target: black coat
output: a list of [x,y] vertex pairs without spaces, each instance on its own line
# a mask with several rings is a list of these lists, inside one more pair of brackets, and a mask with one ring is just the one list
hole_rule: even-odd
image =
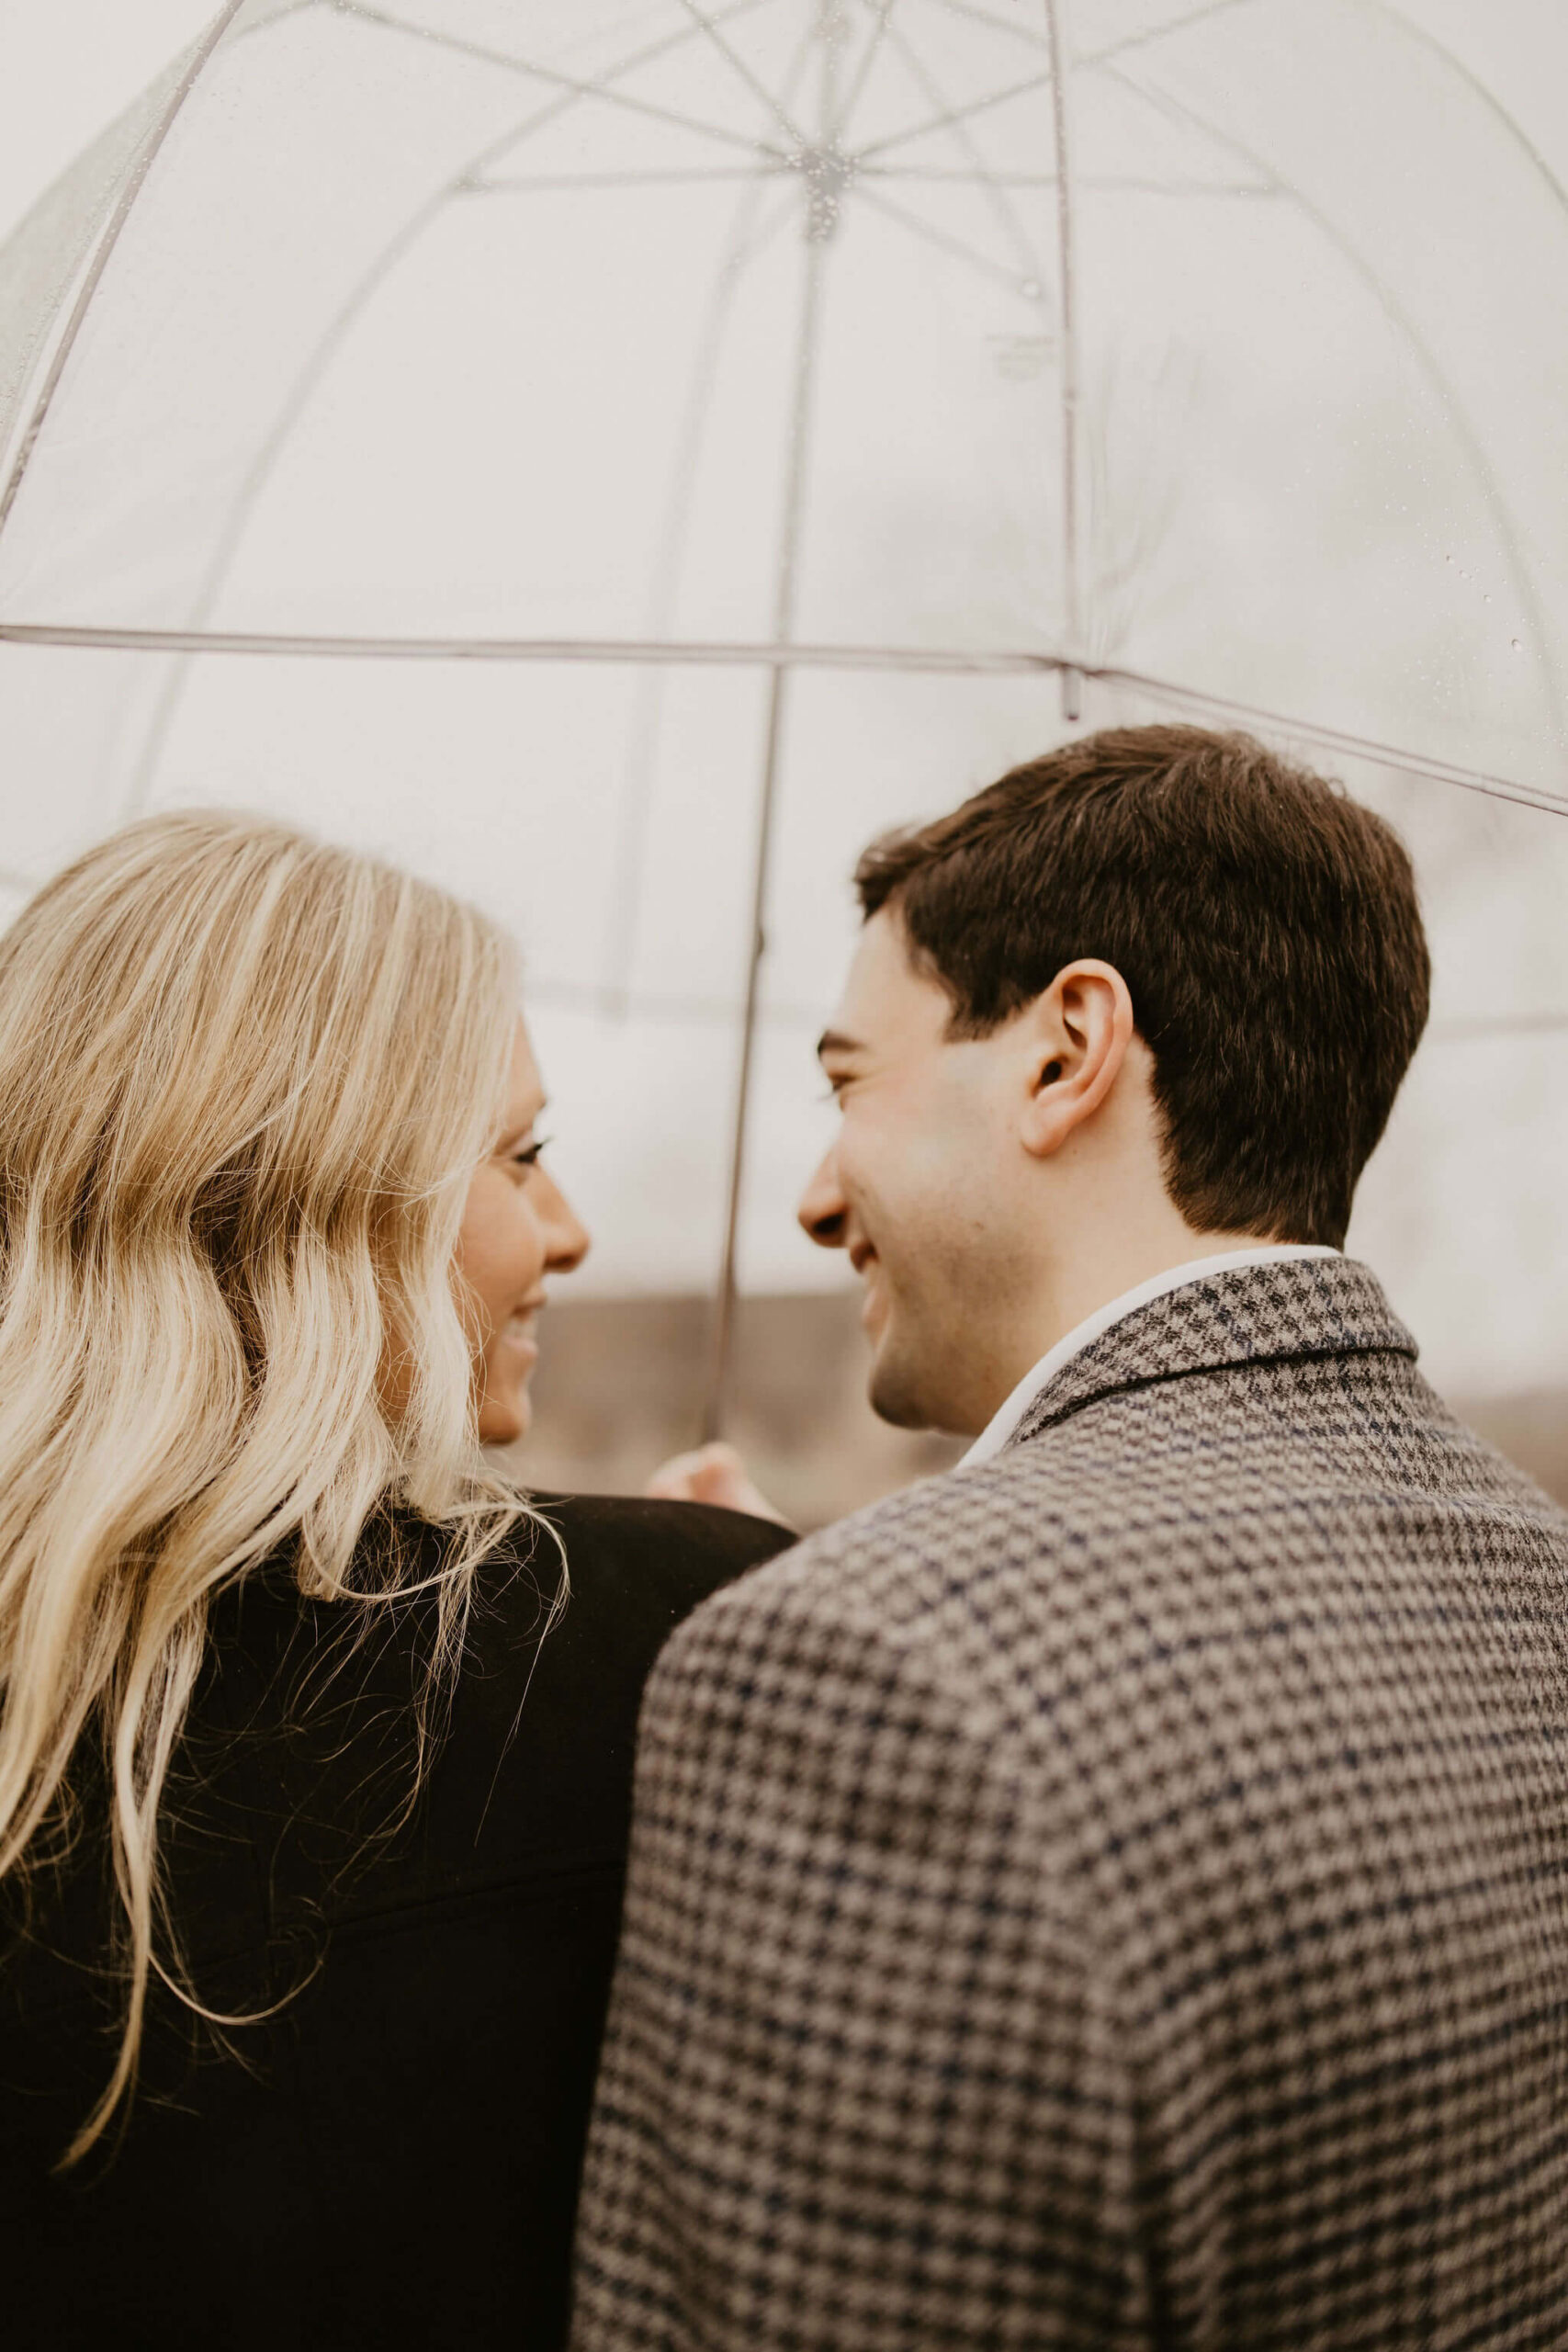
[[449,1720],[412,1816],[395,1826],[414,1779],[412,1695],[432,1641],[431,1603],[402,1603],[353,1647],[343,1606],[303,1602],[287,1570],[265,1569],[220,1601],[164,1823],[172,1906],[197,1991],[212,2008],[250,2009],[299,1989],[268,2021],[234,2030],[228,2055],[165,1995],[155,2002],[130,2129],[62,2179],[49,2171],[107,2078],[115,2045],[118,1987],[100,1970],[109,1903],[89,1783],[77,1855],[66,1871],[33,1874],[28,1924],[14,1879],[1,1886],[6,1936],[0,1986],[0,2327],[17,2351],[114,2343],[167,2352],[339,2352],[339,2347],[555,2347],[563,2338],[577,2181],[620,1910],[637,1711],[645,1677],[666,1634],[705,1595],[790,1540],[779,1528],[715,1509],[616,1499],[545,1500],[570,1558],[571,1600],[542,1647],[539,1634],[560,1572],[554,1546],[521,1530],[503,1560],[486,1566]]

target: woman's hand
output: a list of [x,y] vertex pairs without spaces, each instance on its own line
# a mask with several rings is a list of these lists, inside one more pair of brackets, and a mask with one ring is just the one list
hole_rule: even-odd
[[789,1526],[790,1522],[772,1505],[752,1482],[743,1458],[734,1447],[725,1442],[713,1442],[669,1459],[653,1474],[644,1491],[650,1498],[716,1505]]

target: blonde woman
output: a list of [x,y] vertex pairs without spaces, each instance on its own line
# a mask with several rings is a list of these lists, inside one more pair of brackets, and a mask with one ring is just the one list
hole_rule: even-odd
[[654,1501],[527,1499],[486,1465],[480,1445],[521,1433],[547,1284],[580,1263],[589,1238],[539,1159],[541,1096],[506,940],[475,911],[393,869],[250,818],[182,813],[137,824],[94,849],[37,896],[0,944],[0,2175],[6,2248],[0,2299],[15,2343],[220,2347],[552,2346],[562,2339],[571,2209],[619,1906],[636,1711],[644,1676],[668,1629],[713,1587],[780,1546],[784,1532],[729,1512]]

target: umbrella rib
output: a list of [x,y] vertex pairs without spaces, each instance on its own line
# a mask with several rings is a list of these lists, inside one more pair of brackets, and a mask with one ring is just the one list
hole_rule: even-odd
[[[1077,173],[1075,176],[1077,187],[1111,193],[1134,193],[1179,197],[1276,197],[1280,191],[1261,180],[1223,182],[1148,178],[1131,175]],[[1054,188],[1057,184],[1057,174],[964,172],[940,166],[873,164],[856,172],[857,180],[918,181],[1005,187]]]
[[578,188],[633,187],[763,181],[779,176],[784,166],[764,162],[750,168],[741,165],[698,168],[547,175],[522,175],[469,179],[463,192],[476,194],[570,191]]
[[872,0],[875,7],[876,22],[848,88],[838,103],[830,135],[831,144],[841,144],[848,132],[852,118],[869,82],[882,43],[888,30],[896,0]]
[[[764,228],[756,227],[761,184],[750,187],[736,209],[726,253],[708,300],[677,444],[655,575],[659,587],[647,616],[651,636],[663,637],[669,632],[684,551],[693,491],[703,436],[714,392],[724,336],[744,268],[763,250],[795,209],[793,196]],[[657,670],[648,673],[634,730],[634,752],[621,797],[622,823],[610,896],[612,908],[608,968],[618,975],[604,991],[608,1003],[627,1000],[635,950],[649,800],[663,707],[663,674]],[[792,107],[809,58],[816,32],[808,28],[788,66],[781,90],[781,104]]]
[[856,198],[894,220],[920,240],[1018,293],[1021,282],[1017,272],[982,254],[964,241],[913,214],[887,196],[859,182],[855,188]]
[[761,82],[705,10],[696,5],[696,0],[680,0],[689,18],[706,34],[713,47],[725,60],[740,82],[761,101],[781,130],[800,149],[809,143],[777,96]]
[[766,141],[618,90],[603,81],[569,75],[453,35],[425,30],[363,0],[353,0],[351,15],[418,41],[429,42],[583,98],[600,98],[605,103],[728,145],[771,153],[784,162],[784,151],[769,147]]
[[[1559,206],[1568,211],[1568,191],[1517,118],[1494,91],[1447,43],[1388,0],[1363,0],[1363,5],[1385,19],[1400,32],[1442,59],[1494,115],[1533,165]],[[1164,40],[1217,14],[1249,4],[1249,0],[1206,0],[1206,4],[1184,17],[1107,45],[1104,49],[1082,52],[1078,61],[1083,65],[1105,63],[1134,50]],[[943,5],[955,6],[958,0],[943,0]]]
[[858,152],[857,161],[886,153],[940,130],[949,129],[957,122],[966,120],[997,106],[1044,85],[1053,78],[1047,70],[934,118],[878,140]]
[[150,173],[194,86],[245,1],[228,0],[195,51],[157,125],[143,142],[114,210],[93,254],[65,327],[57,345],[0,497],[0,533],[5,529],[72,352],[116,246]]
[[982,24],[991,29],[1002,32],[1021,40],[1035,51],[1048,51],[1048,40],[1026,26],[998,17],[989,11],[973,4],[973,0],[938,0],[947,12]]
[[[648,619],[656,639],[669,633],[683,557],[696,465],[712,399],[724,334],[743,269],[770,243],[795,209],[793,195],[763,228],[738,220],[708,306],[678,442],[656,573],[660,586]],[[633,762],[621,796],[622,821],[611,899],[609,967],[619,974],[605,991],[611,1001],[626,1000],[635,949],[649,805],[661,713],[663,674],[657,668],[647,673],[648,689],[635,729]],[[756,191],[749,191],[740,210],[754,213]]]
[[[193,604],[193,618],[198,631],[211,612],[266,480],[327,373],[344,340],[400,261],[414,248],[447,202],[462,192],[468,180],[583,102],[583,93],[570,89],[558,94],[474,154],[446,183],[415,210],[373,262],[323,333],[249,468]],[[183,691],[186,666],[181,664],[171,675],[158,699],[129,794],[126,813],[133,813],[147,799],[156,762]],[[684,28],[635,52],[611,72],[627,73],[698,38],[693,28]],[[728,14],[740,15],[764,0],[736,0]]]
[[1239,6],[1253,5],[1253,0],[1204,0],[1204,4],[1191,10],[1186,15],[1161,25],[1124,36],[1100,50],[1079,52],[1077,62],[1085,66],[1106,62],[1129,52],[1172,38],[1201,22]]
[[[977,177],[1005,233],[1021,255],[1026,276],[1036,278],[1043,277],[1043,265],[1031,245],[1029,236],[1013,206],[1008,200],[1003,184],[986,172],[984,159],[965,122],[961,119],[951,127],[953,141],[975,167]],[[891,38],[928,100],[941,106],[944,96],[906,35],[898,27],[890,27]]]
[[86,650],[180,652],[269,658],[453,660],[575,662],[610,666],[651,662],[679,666],[750,667],[966,676],[1045,675],[1077,668],[1087,679],[1127,686],[1154,699],[1240,719],[1334,752],[1556,814],[1568,815],[1568,792],[1557,793],[1477,769],[1405,751],[1398,746],[1117,665],[1074,661],[1070,653],[1033,649],[972,650],[757,641],[398,638],[205,631],[0,620],[0,642]]
[[988,674],[1012,674],[1054,670],[1068,659],[1039,649],[974,650],[852,644],[833,645],[779,639],[660,639],[371,634],[318,631],[287,632],[0,619],[0,641],[82,650],[167,651],[266,657],[350,659],[414,658],[494,661],[572,661],[610,663],[659,662],[702,666],[800,666]]
[[[1062,0],[1046,0],[1057,185],[1057,205],[1062,451],[1063,562],[1067,641],[1075,651],[1083,645],[1085,622],[1081,550],[1079,539],[1080,404],[1076,236],[1072,185],[1072,145],[1068,80],[1069,63],[1061,26]],[[1063,686],[1064,717],[1077,718],[1076,683],[1064,673]]]
[[1124,684],[1154,700],[1269,729],[1337,755],[1357,758],[1421,778],[1557,815],[1568,816],[1568,797],[1448,762],[1427,758],[1373,740],[1113,665],[1088,665],[1084,674],[1106,683]]
[[235,35],[236,41],[249,40],[272,29],[275,25],[286,19],[314,9],[329,7],[335,13],[344,13],[344,0],[288,0],[288,4],[277,7],[273,15],[262,21],[243,28]]
[[[723,1423],[729,1383],[738,1285],[739,1245],[755,1047],[759,1016],[773,840],[790,663],[775,664],[770,684],[758,811],[749,947],[723,1245],[715,1307],[711,1376],[704,1411],[705,1437],[717,1437]],[[800,551],[808,501],[809,454],[818,384],[822,304],[828,250],[826,237],[812,234],[808,220],[777,568],[773,633],[776,643],[787,647],[795,638]],[[817,0],[816,22],[823,44],[818,137],[824,145],[830,140],[837,115],[833,51],[829,36],[834,0]]]
[[1551,640],[1535,585],[1514,541],[1511,516],[1478,437],[1426,339],[1367,260],[1307,195],[1259,153],[1168,94],[1147,91],[1117,65],[1100,69],[1148,104],[1201,132],[1269,178],[1361,279],[1410,347],[1437,396],[1470,464],[1501,541],[1514,585],[1534,629],[1548,696],[1559,736],[1568,735],[1568,715],[1564,711],[1562,682],[1546,649]]
[[1559,206],[1568,212],[1568,192],[1522,125],[1495,94],[1442,40],[1405,16],[1401,8],[1388,5],[1388,0],[1368,0],[1368,5],[1406,36],[1425,46],[1442,58],[1499,121],[1537,170]]

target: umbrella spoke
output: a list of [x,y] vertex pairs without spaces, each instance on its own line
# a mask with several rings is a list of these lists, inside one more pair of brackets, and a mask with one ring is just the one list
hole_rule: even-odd
[[1533,577],[1521,559],[1510,515],[1485,448],[1425,335],[1367,257],[1303,188],[1271,164],[1266,156],[1169,94],[1147,90],[1122,68],[1111,64],[1100,70],[1168,118],[1199,132],[1270,182],[1331,246],[1361,282],[1399,333],[1417,362],[1465,456],[1489,513],[1516,591],[1532,625],[1556,728],[1561,736],[1568,736],[1568,710],[1558,669],[1545,650],[1553,640]]
[[[1029,234],[1000,182],[987,172],[985,161],[967,123],[962,117],[950,126],[952,140],[972,166],[1005,236],[1011,241],[1021,260],[1025,277],[1039,282],[1044,275],[1043,265],[1031,244]],[[944,96],[906,35],[895,26],[890,36],[928,101],[940,107]]]
[[1446,42],[1381,0],[1368,0],[1368,5],[1399,32],[1418,42],[1441,58],[1464,83],[1471,93],[1491,112],[1537,170],[1559,207],[1568,210],[1568,188],[1559,180],[1548,161],[1527,134],[1519,121],[1496,96],[1463,62]]
[[975,0],[936,0],[948,14],[969,19],[1015,38],[1036,51],[1048,53],[1049,44],[1046,37],[1020,23],[998,16],[993,12],[975,4]]
[[1021,282],[1017,270],[1000,263],[964,241],[909,210],[880,192],[861,182],[856,190],[862,200],[895,221],[925,243],[1017,293]]
[[1171,38],[1208,19],[1238,7],[1252,5],[1252,0],[1203,0],[1203,4],[1164,24],[1120,38],[1100,50],[1078,52],[1072,62],[1079,66],[1096,65]]
[[830,133],[831,143],[841,146],[848,131],[851,119],[863,94],[877,60],[882,43],[888,30],[897,0],[878,0],[875,26],[866,43],[855,73],[837,106]]
[[[1161,195],[1274,197],[1279,191],[1265,180],[1157,179],[1130,175],[1076,174],[1075,184],[1078,188],[1108,193],[1137,193]],[[873,164],[857,169],[856,179],[936,183],[1010,188],[1051,189],[1057,186],[1057,174],[996,173],[936,166]]]
[[[726,125],[716,124],[615,87],[610,79],[576,77],[457,36],[428,31],[364,0],[352,0],[352,14],[411,38],[427,41],[508,71],[541,81],[565,93],[604,102],[725,144],[779,154],[783,159],[783,150],[769,150],[765,142]],[[616,74],[632,70],[630,66],[613,69]],[[748,6],[761,5],[761,0],[748,0]]]
[[[592,95],[615,96],[606,84],[698,39],[696,29],[687,25],[631,53],[596,85],[568,88],[476,153],[404,221],[368,266],[318,339],[240,485],[192,603],[191,627],[200,632],[211,615],[242,542],[251,514],[283,451],[327,376],[339,349],[400,263],[411,253],[447,206],[524,141],[571,111]],[[158,697],[128,794],[127,814],[141,808],[151,791],[158,759],[184,695],[189,659],[176,664]],[[765,0],[736,0],[726,14],[737,17]]]
[[[725,253],[706,305],[676,447],[646,625],[650,638],[664,638],[672,627],[702,445],[707,425],[726,334],[744,271],[795,212],[795,194],[759,228],[760,183],[748,189],[736,210]],[[628,1000],[636,948],[651,795],[663,718],[665,673],[656,669],[646,672],[633,722],[632,752],[621,794],[622,829],[611,889],[606,969],[614,976],[601,994],[606,1010],[624,1009]],[[799,41],[782,86],[781,103],[792,107],[816,41],[814,27]]]
[[781,130],[798,147],[807,144],[806,137],[777,97],[771,92],[718,28],[717,21],[692,0],[681,0],[687,15],[707,36],[711,43],[747,88],[761,101]]
[[639,187],[711,184],[761,183],[776,179],[784,168],[781,164],[762,161],[749,169],[744,166],[548,175],[536,175],[519,174],[472,179],[467,184],[467,193],[557,192],[580,188]]
[[887,153],[897,148],[973,118],[998,105],[1050,84],[1052,77],[1048,70],[951,109],[875,141],[860,151],[859,160]]
[[[743,200],[708,303],[676,447],[647,625],[651,639],[667,638],[672,627],[702,445],[711,408],[725,335],[744,270],[773,240],[796,209],[793,194],[761,227],[755,224],[761,189],[752,189]],[[615,976],[601,993],[608,1010],[625,1008],[636,950],[651,793],[662,723],[665,673],[657,668],[648,671],[633,723],[633,752],[621,793],[621,825],[611,888],[605,967]]]

